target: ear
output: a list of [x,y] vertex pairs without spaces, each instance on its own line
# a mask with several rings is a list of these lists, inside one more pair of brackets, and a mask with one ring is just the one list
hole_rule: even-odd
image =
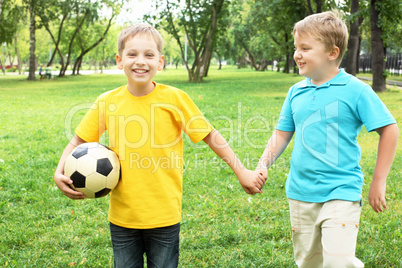
[[164,55],[161,55],[159,61],[158,67],[158,71],[159,71],[163,70],[164,64],[164,58],[165,60]]
[[340,51],[340,49],[336,46],[334,46],[331,50],[329,56],[329,60],[335,60],[339,57]]
[[116,64],[118,68],[118,69],[122,70],[123,68],[122,59],[119,54],[116,54]]

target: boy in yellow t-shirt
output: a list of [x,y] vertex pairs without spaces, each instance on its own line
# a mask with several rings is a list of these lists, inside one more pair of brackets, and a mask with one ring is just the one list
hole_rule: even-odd
[[262,174],[247,170],[240,162],[219,132],[213,129],[187,94],[178,89],[151,81],[158,70],[162,70],[164,61],[162,54],[162,40],[158,32],[151,26],[144,24],[138,24],[122,31],[118,40],[119,53],[116,58],[118,68],[124,70],[128,81],[127,85],[100,95],[76,129],[76,135],[67,146],[62,155],[54,177],[56,184],[65,195],[73,199],[84,199],[84,195],[67,187],[73,182],[63,174],[63,168],[66,157],[80,143],[99,141],[100,136],[107,130],[109,135],[109,147],[118,154],[121,164],[121,180],[110,196],[109,219],[116,267],[143,267],[143,254],[146,252],[148,267],[177,267],[179,252],[179,236],[181,213],[183,155],[182,130],[196,143],[202,140],[233,169],[245,191],[250,194],[260,193],[265,181]]

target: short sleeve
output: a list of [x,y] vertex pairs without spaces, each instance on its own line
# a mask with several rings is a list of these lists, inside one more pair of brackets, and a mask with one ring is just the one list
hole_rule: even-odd
[[370,132],[382,127],[392,124],[395,124],[396,122],[392,115],[385,105],[380,99],[376,93],[374,92],[370,86],[365,87],[358,100],[357,105],[357,111],[361,121],[365,126],[368,132]]
[[187,134],[194,143],[198,142],[205,138],[213,129],[211,125],[204,116],[190,97],[184,91],[183,94],[180,94],[180,99],[178,100],[180,104],[180,108],[182,116],[181,123],[181,128],[183,132]]
[[106,129],[105,116],[105,110],[106,104],[104,100],[99,97],[85,115],[76,129],[75,132],[79,137],[87,142],[98,142],[100,138]]
[[276,129],[283,131],[293,131],[295,130],[295,126],[292,113],[291,102],[290,103],[292,89],[291,88],[288,92],[288,93],[282,106],[282,107]]

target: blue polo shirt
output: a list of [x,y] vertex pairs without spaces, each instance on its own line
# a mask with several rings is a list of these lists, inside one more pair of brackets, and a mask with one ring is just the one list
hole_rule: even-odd
[[348,74],[342,69],[331,81],[319,86],[312,84],[309,77],[291,87],[284,102],[276,129],[283,131],[295,131],[295,140],[291,160],[291,165],[286,184],[287,197],[296,200],[319,203],[335,199],[351,201],[357,201],[361,199],[363,176],[359,162],[361,158],[361,149],[357,141],[357,137],[363,124],[369,132],[387,125],[396,123],[395,119],[370,86]]

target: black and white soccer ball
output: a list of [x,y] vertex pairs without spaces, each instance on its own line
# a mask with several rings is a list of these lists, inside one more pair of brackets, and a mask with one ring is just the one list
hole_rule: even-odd
[[105,146],[95,142],[81,144],[78,146],[70,153],[66,159],[64,167],[64,175],[70,178],[73,182],[72,188],[85,194],[86,198],[97,198],[105,196],[118,184],[120,176],[120,165],[118,157],[114,152]]

